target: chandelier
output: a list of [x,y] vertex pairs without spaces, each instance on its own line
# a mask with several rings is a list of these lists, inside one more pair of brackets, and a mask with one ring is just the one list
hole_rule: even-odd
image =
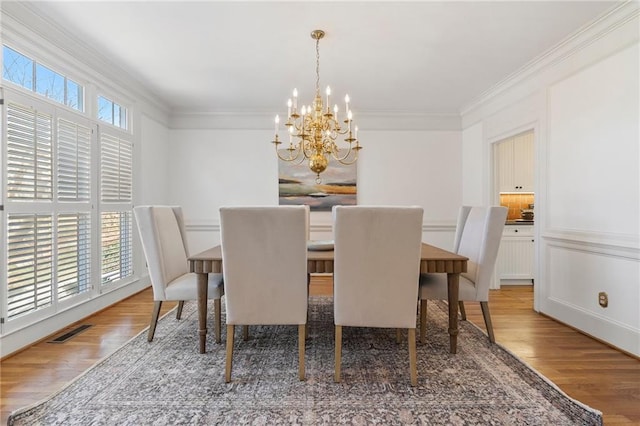
[[[273,141],[278,158],[284,161],[301,163],[306,160],[311,171],[316,172],[316,182],[321,183],[320,175],[327,167],[331,157],[342,164],[349,165],[356,162],[361,147],[357,138],[358,132],[357,126],[352,129],[353,114],[349,106],[349,95],[345,96],[345,111],[342,118],[346,128],[341,128],[338,104],[331,109],[329,100],[331,93],[330,87],[326,87],[326,108],[320,95],[319,56],[319,42],[326,34],[321,30],[313,30],[310,35],[316,42],[316,90],[315,97],[311,105],[298,107],[298,89],[293,89],[293,98],[288,99],[287,103],[288,111],[285,126],[289,136],[289,146],[283,150],[289,152],[282,155],[278,147],[282,142],[278,137],[280,118],[277,114],[275,120],[275,137]],[[344,135],[346,144],[342,151],[338,146],[335,140]]]

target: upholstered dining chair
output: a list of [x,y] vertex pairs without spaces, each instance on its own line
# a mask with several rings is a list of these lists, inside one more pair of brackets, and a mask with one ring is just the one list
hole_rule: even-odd
[[[459,211],[454,241],[454,252],[469,258],[467,272],[460,274],[459,283],[459,305],[462,319],[466,320],[464,301],[476,301],[480,303],[490,343],[495,343],[488,302],[489,298],[489,288],[507,215],[507,208],[495,206],[489,207],[478,207],[462,206]],[[427,309],[427,300],[447,300],[447,274],[421,274],[420,279],[420,341],[425,344]]]
[[334,311],[335,333],[335,382],[341,382],[342,327],[370,327],[408,329],[410,379],[413,386],[417,384],[416,349],[416,309],[420,263],[423,209],[419,207],[365,206],[337,206],[333,208],[334,230]]
[[298,325],[299,379],[305,380],[305,341],[308,293],[307,284],[307,222],[308,210],[303,206],[249,206],[245,207],[220,207],[220,218],[227,331],[225,380],[230,383],[231,379],[235,325]]
[[[182,211],[181,207],[173,206],[139,206],[134,208],[134,212],[151,280],[154,298],[154,306],[148,334],[148,342],[153,340],[158,318],[163,301],[179,301],[176,315],[177,319],[181,318],[184,301],[189,300],[197,300],[197,274],[188,272],[188,249]],[[221,339],[221,297],[223,293],[222,274],[209,273],[208,279],[208,299],[214,299],[215,340],[219,343]]]

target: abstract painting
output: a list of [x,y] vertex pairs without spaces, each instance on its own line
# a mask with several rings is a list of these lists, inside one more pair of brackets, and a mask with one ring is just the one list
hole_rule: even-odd
[[[320,174],[321,183],[316,182],[317,175],[309,169],[307,160],[299,164],[295,161],[290,162],[279,160],[279,205],[309,205],[312,211],[330,211],[334,205],[357,205],[356,164],[348,165],[341,164],[332,158],[326,170]],[[284,151],[282,157],[288,155]]]

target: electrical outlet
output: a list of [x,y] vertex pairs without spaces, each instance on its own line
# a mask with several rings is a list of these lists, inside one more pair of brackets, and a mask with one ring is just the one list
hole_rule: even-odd
[[600,292],[598,295],[599,305],[604,308],[606,308],[608,305],[608,296],[606,292]]

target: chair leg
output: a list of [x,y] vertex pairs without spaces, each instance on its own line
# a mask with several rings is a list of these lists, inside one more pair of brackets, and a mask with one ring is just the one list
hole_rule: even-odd
[[299,379],[304,382],[305,379],[305,355],[306,333],[306,324],[298,324],[298,333],[299,355]]
[[341,367],[341,357],[342,335],[342,326],[336,324],[335,329],[335,369],[334,382],[338,383],[341,381],[340,379],[341,371],[340,373]]
[[182,311],[183,311],[184,301],[179,301],[177,306],[176,319],[179,320],[181,319]]
[[234,340],[234,325],[227,325],[226,350],[226,357],[225,378],[225,382],[230,384],[231,380],[232,362]]
[[426,332],[427,310],[427,300],[423,298],[420,302],[420,340],[421,344],[425,344],[426,342]]
[[[309,315],[310,313],[308,307],[307,309],[306,319],[305,330],[305,339],[309,338]],[[308,299],[308,292],[307,294],[307,301]],[[309,273],[308,276],[310,276]]]
[[489,308],[487,300],[482,302],[480,302],[480,304],[482,311],[487,331],[488,336],[491,343],[495,343],[495,339],[491,320]]
[[149,328],[148,335],[148,342],[152,341],[154,336],[157,323],[160,311],[162,305],[162,301],[155,301],[154,303],[154,307],[152,312],[152,316]]
[[221,343],[221,300],[222,299],[218,298],[214,300],[214,322],[215,340],[217,344]]
[[464,305],[464,302],[460,300],[458,303],[460,312],[461,318],[463,321],[466,321],[467,317],[466,318],[466,313]]
[[[305,332],[305,339],[309,338],[309,325],[310,321],[309,320],[310,312],[307,305],[307,311],[306,318],[307,316],[305,327],[306,327]],[[311,274],[307,272],[307,304],[308,306],[309,294],[309,288],[311,280]]]
[[401,343],[402,335],[401,329],[399,328],[397,328],[396,331],[396,341],[399,345]]
[[243,340],[245,341],[249,340],[249,327],[248,325],[244,325],[243,328]]
[[417,362],[416,339],[416,332],[415,328],[408,328],[408,340],[409,356],[410,368],[411,386],[417,386]]

